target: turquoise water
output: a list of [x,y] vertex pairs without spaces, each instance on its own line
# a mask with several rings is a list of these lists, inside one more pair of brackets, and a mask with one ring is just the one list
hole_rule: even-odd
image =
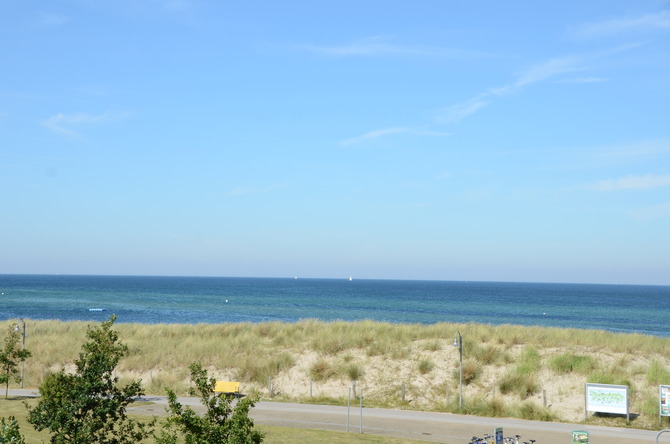
[[327,320],[371,320],[408,323],[468,322],[586,328],[622,332],[634,332],[666,337],[670,336],[670,286],[599,285],[477,282],[319,279],[87,276],[0,275],[0,320],[17,318],[75,320],[103,320],[113,313],[118,316],[118,322],[160,323],[291,322],[307,318]]

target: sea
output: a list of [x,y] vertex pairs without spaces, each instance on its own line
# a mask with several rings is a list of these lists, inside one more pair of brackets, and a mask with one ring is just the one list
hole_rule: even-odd
[[40,320],[44,319],[102,321],[115,314],[119,323],[185,323],[295,322],[304,319],[357,321],[366,319],[385,322],[431,324],[443,322],[526,325],[589,329],[670,337],[670,286],[443,281],[345,279],[117,276],[23,275],[0,275],[0,321],[18,318]]

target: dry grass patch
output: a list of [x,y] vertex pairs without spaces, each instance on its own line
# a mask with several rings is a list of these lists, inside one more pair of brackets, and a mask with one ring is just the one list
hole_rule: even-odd
[[[115,324],[122,340],[129,346],[130,353],[117,368],[118,377],[132,379],[141,378],[148,394],[164,394],[167,387],[185,395],[188,385],[187,366],[198,360],[218,379],[240,379],[243,392],[268,396],[268,380],[272,379],[274,386],[284,399],[310,401],[310,388],[314,399],[344,400],[352,379],[364,390],[368,405],[458,411],[459,351],[452,344],[457,330],[463,335],[463,354],[464,410],[476,414],[542,418],[550,414],[567,421],[583,421],[583,389],[586,382],[631,385],[631,410],[641,415],[634,420],[635,427],[658,424],[658,416],[651,411],[659,384],[670,384],[670,339],[596,331],[503,325],[457,324],[414,325],[370,322],[328,322],[305,320],[296,323],[165,325]],[[85,339],[87,322],[28,321],[29,333],[27,347],[34,354],[25,365],[25,387],[37,388],[45,374],[73,363]],[[549,411],[544,411],[541,394],[545,389],[549,395]],[[400,388],[406,386],[406,403],[402,405]],[[447,404],[445,389],[450,394]]]

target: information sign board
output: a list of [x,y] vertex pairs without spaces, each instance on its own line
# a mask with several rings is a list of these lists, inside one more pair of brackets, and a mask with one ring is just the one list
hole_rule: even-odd
[[499,427],[494,430],[494,439],[495,437],[494,443],[497,444],[502,444],[504,443],[503,434],[503,428],[501,427]]
[[572,444],[588,444],[589,442],[589,435],[588,431],[573,431],[572,434]]
[[666,385],[659,385],[659,411],[660,416],[670,416],[670,386]]
[[585,392],[586,404],[585,408],[586,412],[590,411],[595,412],[605,413],[624,414],[628,416],[628,386],[622,385],[596,384],[587,383],[585,387]]

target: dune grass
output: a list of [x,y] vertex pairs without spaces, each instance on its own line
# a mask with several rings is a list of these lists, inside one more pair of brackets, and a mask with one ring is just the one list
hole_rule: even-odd
[[[466,399],[462,412],[490,416],[513,416],[531,419],[562,419],[556,407],[544,407],[538,397],[547,379],[574,378],[580,382],[556,396],[574,396],[583,399],[583,382],[631,385],[631,407],[641,413],[635,420],[635,427],[653,427],[659,420],[652,412],[653,394],[660,384],[670,384],[670,339],[633,334],[615,334],[602,331],[477,324],[396,324],[367,321],[355,322],[304,320],[295,323],[181,324],[115,324],[122,341],[129,346],[129,355],[121,361],[116,373],[122,380],[141,379],[147,394],[164,394],[167,388],[185,395],[189,385],[187,365],[198,360],[217,379],[240,380],[247,391],[269,397],[267,388],[269,379],[278,380],[274,394],[278,399],[309,401],[316,399],[342,400],[347,388],[333,392],[333,388],[350,386],[352,381],[365,388],[367,405],[459,412],[457,394],[459,375],[458,349],[452,346],[455,331],[463,334],[463,378]],[[28,335],[27,348],[34,354],[25,364],[25,387],[37,388],[48,372],[71,367],[85,339],[87,322],[27,321]],[[305,388],[301,394],[292,394],[281,386],[298,382]],[[402,383],[406,385],[407,400],[403,403],[399,395]],[[306,394],[314,386],[312,399]]]

